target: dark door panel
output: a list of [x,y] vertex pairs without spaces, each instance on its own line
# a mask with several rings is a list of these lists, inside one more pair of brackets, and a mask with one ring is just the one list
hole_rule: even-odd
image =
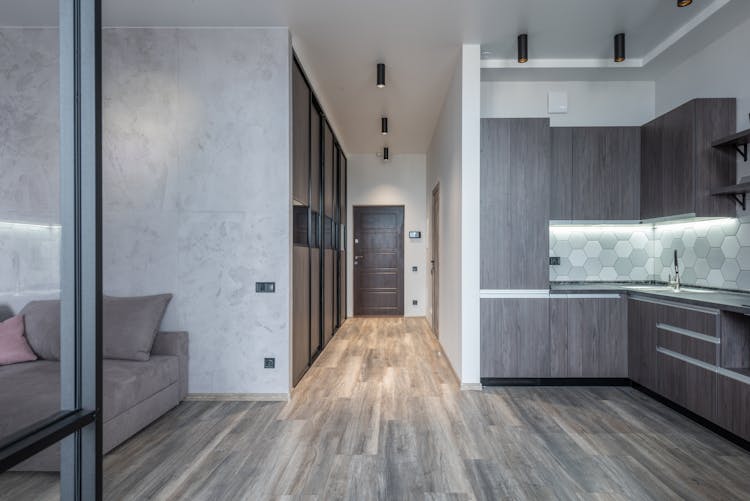
[[403,315],[404,311],[403,301],[404,277],[404,208],[390,206],[354,207],[354,315]]

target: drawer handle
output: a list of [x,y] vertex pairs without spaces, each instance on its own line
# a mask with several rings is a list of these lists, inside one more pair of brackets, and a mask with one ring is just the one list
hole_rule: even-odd
[[716,366],[673,351],[662,347],[657,345],[656,351],[663,354],[682,361],[688,364],[702,368],[711,372],[718,373],[720,372],[720,368]]
[[746,384],[750,385],[750,377],[744,375],[724,368],[719,368],[717,372],[721,375],[740,382]]
[[711,343],[718,345],[720,344],[720,338],[700,333],[686,329],[666,324],[661,323],[657,323],[656,328],[662,330],[667,331],[688,337],[699,340]]

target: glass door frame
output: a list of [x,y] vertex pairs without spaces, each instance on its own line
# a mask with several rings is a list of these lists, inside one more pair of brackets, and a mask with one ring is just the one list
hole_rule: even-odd
[[101,0],[59,0],[60,157],[61,241],[61,360],[61,411],[0,441],[0,473],[5,471],[61,440],[60,491],[62,500],[94,500],[102,498],[102,316],[101,167]]

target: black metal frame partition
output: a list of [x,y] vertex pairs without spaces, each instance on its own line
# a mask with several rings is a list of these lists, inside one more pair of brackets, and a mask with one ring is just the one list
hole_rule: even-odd
[[61,411],[47,419],[29,426],[0,442],[0,473],[5,471],[62,439],[60,489],[63,500],[93,500],[102,498],[102,367],[101,320],[102,316],[101,221],[101,0],[59,0],[60,110],[60,186],[62,235],[61,262]]

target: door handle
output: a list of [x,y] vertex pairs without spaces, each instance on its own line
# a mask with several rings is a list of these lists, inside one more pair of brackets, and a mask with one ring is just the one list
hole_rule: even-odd
[[361,256],[355,256],[355,259],[362,259],[365,257],[363,256],[359,255]]

